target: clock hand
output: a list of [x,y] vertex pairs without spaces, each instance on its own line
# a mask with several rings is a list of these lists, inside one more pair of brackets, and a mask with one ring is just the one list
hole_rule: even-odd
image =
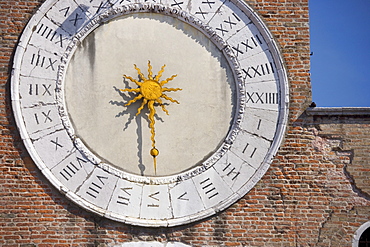
[[150,153],[153,157],[154,167],[155,173],[156,175],[156,157],[159,153],[158,149],[155,148],[155,121],[154,116],[155,114],[154,101],[150,101],[148,104],[149,112],[150,112],[148,117],[150,122],[149,126],[151,130],[151,134],[152,148],[150,151]]
[[152,67],[149,60],[148,63],[148,80],[144,75],[138,67],[134,63],[134,67],[137,71],[142,82],[140,82],[127,75],[122,75],[127,79],[135,83],[139,87],[132,89],[122,89],[119,91],[126,92],[133,92],[137,93],[136,97],[124,105],[129,106],[130,105],[138,100],[143,99],[141,106],[139,107],[136,115],[139,115],[144,106],[147,105],[149,110],[149,114],[148,118],[150,122],[149,125],[151,132],[152,149],[150,150],[150,154],[153,158],[154,167],[155,175],[157,166],[156,159],[160,151],[155,147],[155,117],[156,111],[153,103],[158,103],[166,114],[169,115],[169,114],[162,102],[161,97],[172,102],[179,104],[179,102],[175,100],[163,93],[164,92],[183,90],[179,88],[171,88],[161,87],[175,78],[178,75],[173,75],[165,80],[159,81],[162,74],[166,65],[163,65],[161,69],[153,79]]

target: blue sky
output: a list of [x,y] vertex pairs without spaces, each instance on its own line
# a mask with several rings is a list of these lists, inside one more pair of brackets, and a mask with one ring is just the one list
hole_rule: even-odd
[[311,51],[313,54],[311,57],[311,78],[313,94],[313,101],[320,107],[370,107],[370,0],[310,0],[310,19]]

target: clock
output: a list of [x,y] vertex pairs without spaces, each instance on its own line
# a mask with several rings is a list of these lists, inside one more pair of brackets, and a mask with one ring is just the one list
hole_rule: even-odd
[[201,220],[229,207],[253,188],[267,170],[282,141],[287,123],[288,107],[288,81],[281,54],[271,34],[256,13],[241,0],[222,1],[160,0],[155,1],[101,0],[47,0],[33,16],[23,32],[15,53],[11,82],[13,111],[23,141],[31,157],[47,179],[66,197],[83,208],[104,217],[129,224],[153,227],[175,226]]

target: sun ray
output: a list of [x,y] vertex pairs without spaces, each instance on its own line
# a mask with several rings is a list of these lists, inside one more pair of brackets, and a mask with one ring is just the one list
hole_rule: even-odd
[[124,105],[127,106],[128,106],[135,102],[143,97],[141,94],[139,95],[138,96],[131,100],[126,104]]
[[175,78],[177,75],[175,75],[177,74],[173,75],[169,78],[168,78],[165,80],[161,81],[160,85],[162,86]]
[[164,71],[164,69],[166,66],[167,65],[163,65],[161,68],[161,69],[158,73],[158,74],[155,78],[154,80],[156,81],[160,81],[159,80],[161,77]]
[[141,111],[147,103],[148,100],[144,98],[142,103],[140,107],[138,109],[136,116],[140,114]]
[[128,91],[126,92],[140,92],[140,88],[136,88],[132,89],[120,89],[120,91],[124,92]]
[[162,96],[160,96],[174,103],[180,104],[178,101],[173,99],[165,94],[162,94]]
[[176,91],[183,90],[181,88],[162,88],[162,92]]
[[137,64],[134,64],[134,68],[138,71],[139,77],[140,75],[141,80],[146,81],[147,80],[144,75],[143,75],[141,71],[136,65]]
[[149,80],[153,80],[153,76],[152,67],[150,63],[150,61],[148,61],[148,74]]
[[163,104],[162,100],[158,98],[157,100],[156,98],[156,102],[159,103],[159,104],[164,112],[168,115],[169,115],[168,111],[167,110]]
[[129,76],[125,75],[123,75],[125,78],[130,80],[136,84],[136,85],[140,87],[142,83]]

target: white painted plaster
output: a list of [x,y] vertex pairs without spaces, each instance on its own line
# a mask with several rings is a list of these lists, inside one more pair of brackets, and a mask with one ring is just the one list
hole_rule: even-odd
[[198,164],[217,148],[225,137],[232,121],[233,101],[233,80],[230,68],[222,54],[204,35],[187,24],[170,17],[153,14],[138,14],[115,19],[97,29],[85,39],[77,50],[69,65],[65,81],[67,108],[76,133],[92,151],[115,166],[134,174],[155,175],[153,168],[153,160],[149,153],[151,148],[150,131],[148,124],[148,111],[146,106],[139,117],[134,116],[141,104],[141,100],[127,107],[123,105],[135,97],[135,93],[121,93],[116,89],[137,88],[136,84],[122,77],[123,73],[138,80],[135,63],[147,77],[147,64],[149,59],[153,67],[153,72],[155,76],[163,64],[167,65],[161,79],[169,78],[174,74],[179,75],[165,86],[171,88],[181,88],[182,91],[165,93],[170,97],[179,101],[180,105],[163,100],[170,115],[165,114],[160,107],[156,107],[156,146],[160,153],[157,159],[157,175],[169,175],[179,173]]

